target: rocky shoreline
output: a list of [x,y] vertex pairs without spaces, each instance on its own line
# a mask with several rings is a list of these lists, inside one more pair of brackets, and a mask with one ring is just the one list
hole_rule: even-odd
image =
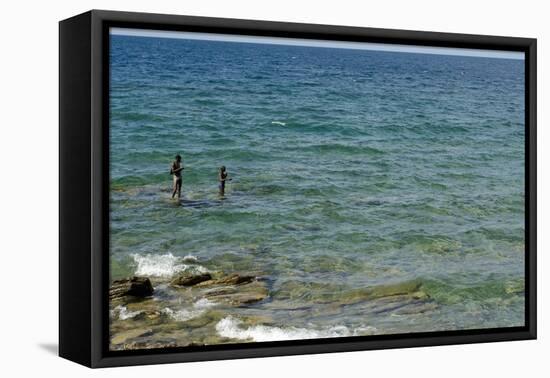
[[[268,295],[268,291],[264,282],[253,276],[234,274],[222,276],[215,278],[209,273],[203,274],[182,274],[171,280],[170,285],[174,288],[189,288],[202,289],[201,294],[206,298],[212,298],[219,302],[225,302],[236,306],[258,302],[265,299]],[[146,277],[135,277],[113,281],[109,291],[109,298],[112,300],[119,300],[134,301],[140,298],[147,298],[154,295],[154,289],[150,278]]]
[[[212,307],[238,307],[251,305],[266,299],[269,294],[265,281],[253,276],[234,273],[228,275],[204,273],[195,274],[183,273],[170,280],[145,277],[133,277],[113,281],[109,291],[111,306],[111,348],[117,350],[199,345],[203,345],[207,342],[186,341],[181,338],[183,332],[178,332],[174,323],[183,329],[188,328],[192,329],[199,328],[221,318]],[[172,311],[168,305],[178,295],[181,301],[198,302],[203,301],[204,309],[189,310],[189,314]],[[218,342],[214,339],[209,340],[213,343]],[[151,337],[155,335],[164,337]]]
[[[172,278],[144,277],[136,276],[113,281],[109,290],[111,323],[110,332],[110,349],[118,350],[175,347],[255,341],[249,332],[243,332],[243,336],[235,337],[236,332],[252,327],[257,331],[274,332],[274,319],[269,315],[272,311],[304,318],[315,313],[316,308],[322,308],[335,315],[342,313],[343,308],[357,306],[367,309],[369,313],[416,314],[434,310],[437,306],[423,289],[421,282],[409,281],[395,284],[348,290],[325,290],[322,286],[300,282],[287,282],[274,290],[265,278],[239,273],[188,273],[184,272]],[[220,332],[220,325],[232,318],[237,319],[231,331]],[[377,331],[367,328],[357,334],[373,334]],[[337,331],[334,336],[340,335]]]

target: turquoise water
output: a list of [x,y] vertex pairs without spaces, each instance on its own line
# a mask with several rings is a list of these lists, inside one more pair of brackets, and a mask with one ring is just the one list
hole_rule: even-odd
[[[206,41],[111,36],[111,166],[111,279],[137,274],[166,279],[186,269],[247,273],[263,277],[269,282],[270,298],[246,308],[226,310],[229,315],[217,320],[211,329],[234,339],[261,341],[271,339],[349,335],[368,328],[370,334],[517,326],[524,325],[524,62],[519,60]],[[342,305],[336,298],[357,289],[417,281],[430,299],[420,312],[372,311],[367,304]],[[183,156],[183,201],[171,201],[170,163],[177,152]],[[232,179],[222,200],[218,195],[217,168],[225,164]],[[240,319],[251,313],[270,316],[269,325],[245,328]],[[290,313],[301,304],[309,310]]]

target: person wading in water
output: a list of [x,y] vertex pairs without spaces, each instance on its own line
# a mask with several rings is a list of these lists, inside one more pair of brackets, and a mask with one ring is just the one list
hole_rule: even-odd
[[181,196],[182,178],[181,173],[184,168],[181,162],[182,158],[179,154],[175,156],[175,161],[173,161],[170,172],[173,176],[173,189],[172,198],[174,198],[177,192],[178,200]]
[[219,176],[218,174],[219,184],[219,192],[220,196],[224,196],[225,192],[225,184],[227,180],[231,181],[231,178],[228,178],[228,174],[225,166],[221,166],[219,170]]

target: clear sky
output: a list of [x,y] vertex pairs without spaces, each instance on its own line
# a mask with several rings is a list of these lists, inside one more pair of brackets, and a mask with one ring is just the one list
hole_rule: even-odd
[[111,28],[109,32],[113,35],[121,35],[166,38],[179,39],[209,40],[218,41],[248,43],[265,43],[269,44],[335,48],[370,50],[398,52],[419,53],[445,55],[451,55],[481,57],[501,58],[508,59],[524,59],[524,52],[493,50],[469,49],[458,48],[436,47],[409,45],[370,43],[318,40],[287,38],[249,36],[224,34],[165,31],[145,29]]

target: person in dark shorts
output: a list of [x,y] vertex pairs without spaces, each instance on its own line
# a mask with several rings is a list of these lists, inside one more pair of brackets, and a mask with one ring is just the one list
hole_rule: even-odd
[[219,184],[219,192],[220,196],[224,196],[225,189],[225,185],[226,181],[231,180],[231,178],[228,178],[228,174],[225,166],[221,166],[219,170],[219,176],[218,174]]
[[182,178],[181,173],[184,168],[181,162],[182,158],[179,154],[175,156],[175,160],[173,162],[171,166],[170,174],[174,175],[173,176],[173,189],[172,198],[174,198],[177,192],[178,200],[181,196]]

